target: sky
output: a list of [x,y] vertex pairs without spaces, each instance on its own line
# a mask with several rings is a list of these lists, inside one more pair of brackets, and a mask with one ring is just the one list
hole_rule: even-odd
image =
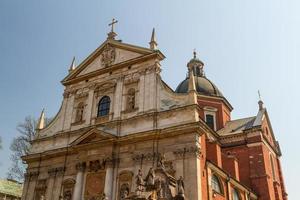
[[270,117],[276,138],[280,143],[283,156],[281,158],[287,190],[290,199],[297,199],[297,191],[300,177],[299,172],[300,167],[298,122],[300,118],[299,105],[300,94],[299,90],[300,58],[300,0],[225,0],[195,0],[187,1],[178,0],[166,1],[154,0],[149,1],[131,0],[126,1],[106,0],[91,0],[87,1],[71,0],[53,0],[49,1],[31,0],[0,0],[0,135],[3,141],[3,148],[0,152],[0,178],[4,178],[11,163],[9,159],[10,152],[9,146],[13,138],[17,136],[16,126],[28,115],[38,117],[44,107],[48,117],[54,116],[59,109],[62,99],[63,87],[60,82],[66,75],[73,56],[75,56],[78,64],[105,40],[109,29],[108,25],[113,17],[119,21],[115,29],[119,38],[125,42],[147,47],[150,39],[152,28],[156,29],[158,46],[167,58],[162,63],[162,78],[174,89],[184,79],[187,71],[186,64],[192,57],[193,48],[198,52],[198,56],[205,64],[205,75],[216,84],[234,108],[232,115],[233,119],[257,115],[258,109],[258,91],[259,89]]

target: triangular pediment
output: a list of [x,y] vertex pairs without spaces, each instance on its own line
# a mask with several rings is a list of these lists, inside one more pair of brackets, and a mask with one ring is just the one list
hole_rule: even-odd
[[97,128],[94,128],[84,133],[76,139],[69,145],[71,146],[75,146],[92,143],[103,141],[112,141],[116,139],[118,137],[114,135],[110,133],[109,133]]
[[159,54],[161,58],[165,57],[158,51],[153,50],[146,48],[141,47],[128,44],[115,40],[107,40],[101,45],[92,53],[81,63],[61,82],[65,84],[70,81],[79,77],[83,77],[97,71],[104,70],[116,65],[130,61],[136,60],[152,54]]

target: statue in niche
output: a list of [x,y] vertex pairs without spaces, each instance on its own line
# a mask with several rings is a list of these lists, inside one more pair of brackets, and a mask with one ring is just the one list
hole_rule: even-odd
[[45,196],[43,195],[41,195],[40,198],[40,200],[45,200]]
[[82,102],[80,102],[77,107],[76,113],[75,122],[79,122],[83,121],[84,106],[84,103]]
[[152,167],[149,169],[149,171],[146,177],[146,185],[149,186],[150,186],[150,187],[155,185],[155,173]]
[[136,176],[136,188],[137,186],[136,191],[139,192],[143,192],[144,190],[144,181],[142,176],[142,172],[141,169],[139,169],[138,174]]
[[66,190],[68,191],[65,191],[63,196],[63,200],[71,200],[72,198],[72,194],[70,190]]
[[130,184],[126,183],[121,185],[120,194],[120,200],[125,200],[126,198],[127,196],[128,198],[129,192],[129,185]]
[[178,195],[184,197],[184,183],[183,178],[181,175],[180,177],[177,181],[178,193]]
[[128,90],[127,102],[128,110],[133,110],[135,107],[135,89],[132,88]]
[[135,107],[135,90],[132,88],[128,90],[127,101],[127,109],[129,110],[133,110]]

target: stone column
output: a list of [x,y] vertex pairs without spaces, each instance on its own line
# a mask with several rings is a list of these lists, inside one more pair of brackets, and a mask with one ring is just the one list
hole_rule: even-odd
[[26,200],[26,199],[28,188],[30,181],[30,177],[29,173],[27,173],[23,176],[25,177],[23,190],[21,200]]
[[75,186],[74,191],[72,196],[72,200],[80,200],[82,199],[83,183],[84,175],[84,171],[86,167],[86,163],[85,162],[81,162],[76,165],[77,173]]
[[39,174],[39,172],[37,171],[33,172],[30,172],[30,178],[29,182],[30,181],[26,195],[26,200],[32,200],[34,199],[35,191],[36,184]]
[[105,179],[105,183],[104,192],[108,200],[111,200],[113,196],[112,190],[113,188],[113,163],[114,165],[113,161],[109,161],[107,164]]
[[192,145],[179,149],[177,149],[174,153],[177,157],[177,158],[181,157],[183,162],[182,168],[183,167],[182,173],[183,171],[183,179],[185,186],[184,190],[184,194],[187,199],[200,200],[202,199],[201,191],[201,178],[202,176],[201,171],[200,152],[200,148],[196,145]]
[[52,194],[54,187],[54,183],[56,174],[56,170],[54,167],[53,169],[49,169],[48,172],[49,178],[48,185],[46,193],[46,198],[47,200],[51,200],[52,198]]

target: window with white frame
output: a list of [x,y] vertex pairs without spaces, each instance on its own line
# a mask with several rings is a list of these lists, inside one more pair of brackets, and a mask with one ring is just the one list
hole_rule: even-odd
[[217,126],[216,128],[216,115],[217,109],[212,107],[204,107],[204,115],[206,124],[213,130],[216,130]]

